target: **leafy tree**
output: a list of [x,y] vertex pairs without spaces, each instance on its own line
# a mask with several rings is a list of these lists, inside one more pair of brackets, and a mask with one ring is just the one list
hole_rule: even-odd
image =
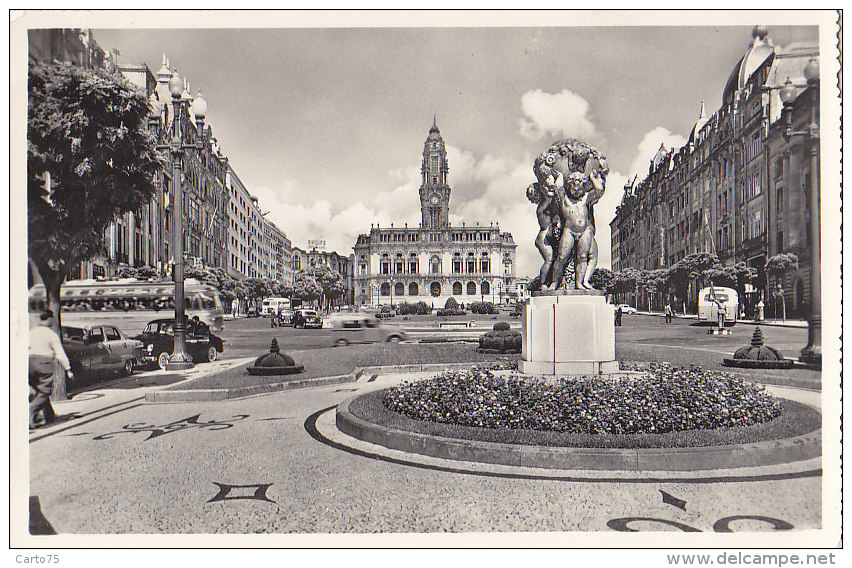
[[736,287],[737,281],[737,277],[736,272],[733,266],[724,266],[718,264],[702,272],[702,277],[704,281],[709,283],[712,282],[714,286],[732,287]]
[[327,309],[334,302],[338,300],[343,296],[344,288],[342,276],[336,271],[324,265],[320,264],[306,269],[306,272],[311,275],[316,282],[320,285],[322,292],[320,299],[323,306]]
[[745,288],[746,284],[750,284],[758,280],[759,276],[759,272],[756,268],[749,266],[744,262],[738,262],[733,266],[736,279],[736,284],[735,286],[741,299],[745,298]]
[[633,268],[628,268],[622,271],[614,273],[613,293],[616,295],[626,294],[635,292],[637,283],[641,279],[641,275],[639,271]]
[[[48,307],[57,315],[56,330],[60,327],[60,289],[71,267],[103,251],[105,229],[122,214],[136,210],[149,202],[155,194],[154,176],[164,163],[156,148],[155,137],[145,128],[149,110],[147,97],[119,75],[111,75],[65,64],[40,64],[30,62],[28,79],[27,168],[28,253],[44,282]],[[62,399],[66,397],[64,379],[55,381],[54,397]]]
[[312,303],[322,297],[322,287],[315,279],[311,273],[306,270],[301,270],[295,276],[293,288],[293,296],[307,302]]
[[614,294],[613,290],[615,282],[615,275],[611,270],[604,268],[596,268],[591,277],[590,282],[594,288],[605,292],[605,294]]
[[779,253],[769,258],[766,262],[764,268],[765,271],[770,274],[776,276],[782,275],[788,271],[798,269],[798,257],[793,253]]
[[669,288],[674,289],[679,299],[685,303],[690,282],[702,280],[704,271],[719,264],[719,258],[714,254],[702,252],[688,255],[679,261],[673,266],[669,270],[667,279]]

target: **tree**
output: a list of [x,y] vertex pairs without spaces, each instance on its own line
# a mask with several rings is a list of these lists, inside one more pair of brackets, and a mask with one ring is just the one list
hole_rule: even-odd
[[745,285],[756,281],[759,277],[759,272],[756,268],[749,266],[744,262],[738,262],[733,266],[736,279],[736,288],[741,298],[745,298]]
[[779,292],[776,302],[780,302],[782,307],[783,316],[786,321],[786,303],[784,300],[784,276],[787,271],[798,269],[798,257],[793,253],[779,253],[769,258],[765,263],[764,270],[767,276],[767,296],[769,293],[769,276],[778,281]]
[[342,297],[344,290],[343,281],[341,275],[336,271],[324,265],[320,264],[306,269],[306,272],[321,286],[322,292],[320,297],[322,306],[327,309],[336,300]]
[[714,286],[730,287],[732,288],[736,286],[737,280],[736,272],[733,266],[723,266],[718,264],[702,272],[702,279],[706,282],[712,282]]
[[590,279],[590,282],[594,288],[602,291],[606,294],[612,294],[615,281],[615,275],[611,270],[604,268],[596,268],[593,273]]
[[627,294],[635,292],[637,283],[640,280],[641,276],[639,271],[633,268],[627,268],[622,271],[614,273],[614,278],[613,293],[616,295]]
[[[27,170],[28,252],[45,286],[47,305],[56,315],[56,332],[60,327],[60,289],[71,267],[102,252],[106,228],[121,215],[138,209],[149,202],[155,194],[154,175],[165,163],[157,151],[155,137],[145,128],[149,110],[147,97],[119,75],[110,75],[65,64],[39,64],[30,62],[28,79]],[[64,379],[57,377],[54,398],[66,398]]]
[[689,285],[693,281],[702,281],[704,271],[719,264],[719,258],[714,254],[702,252],[688,255],[679,261],[669,269],[667,280],[669,288],[674,289],[676,294],[680,300],[684,302],[684,307],[686,307],[686,301]]
[[658,268],[660,269],[648,270],[643,271],[641,277],[641,284],[643,288],[651,294],[659,293],[664,295],[668,289],[668,279],[667,281],[668,270],[664,268]]
[[319,299],[322,295],[322,287],[315,279],[311,273],[306,270],[300,270],[295,276],[293,288],[293,294],[295,297],[311,303]]

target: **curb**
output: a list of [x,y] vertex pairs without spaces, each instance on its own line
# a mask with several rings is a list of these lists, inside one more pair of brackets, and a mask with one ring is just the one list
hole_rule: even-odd
[[549,469],[582,470],[657,471],[693,471],[775,465],[811,459],[821,455],[821,429],[789,439],[725,446],[708,446],[684,448],[664,448],[618,449],[530,446],[448,438],[393,429],[369,422],[355,416],[349,410],[350,404],[360,395],[347,399],[337,407],[335,421],[338,430],[359,440],[394,450],[453,460]]
[[146,393],[145,398],[146,403],[216,401],[232,400],[274,392],[316,387],[355,382],[365,375],[385,374],[390,372],[401,373],[411,373],[446,370],[459,370],[466,369],[481,363],[449,363],[445,364],[425,364],[361,367],[357,367],[350,374],[308,379],[296,379],[267,384],[226,389],[206,389],[158,390]]
[[[749,319],[736,319],[737,324],[762,326],[777,327],[782,327],[794,329],[808,329],[807,321],[804,321],[804,325],[792,323],[794,321],[801,321],[803,320],[793,320],[789,323],[781,322],[775,322],[764,319],[763,321],[757,321]],[[641,311],[637,311],[635,315],[641,315],[659,317],[665,317],[664,313]],[[697,320],[697,316],[691,314],[687,315],[679,314],[674,314],[673,318],[684,319],[690,319]]]
[[286,381],[275,383],[226,389],[163,390],[146,393],[145,398],[145,403],[186,402],[234,400],[274,392],[346,383],[356,381],[354,374],[329,377]]

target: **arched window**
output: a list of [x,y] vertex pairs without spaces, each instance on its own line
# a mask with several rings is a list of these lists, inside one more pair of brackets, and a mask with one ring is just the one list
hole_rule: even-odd
[[433,255],[430,260],[430,273],[435,274],[441,274],[441,260],[437,255]]
[[473,282],[468,282],[467,287],[467,294],[470,295],[475,295],[476,293],[476,284]]
[[488,281],[483,281],[481,284],[481,292],[483,295],[487,295],[491,293],[490,289],[490,285]]
[[453,264],[452,268],[454,274],[460,274],[462,271],[462,261],[460,253],[456,252],[453,257]]
[[390,259],[388,253],[383,253],[380,262],[380,274],[390,274]]
[[440,296],[441,294],[441,286],[439,282],[433,282],[430,286],[430,292],[431,296],[436,297]]
[[461,282],[455,282],[453,285],[453,295],[461,295],[462,293],[463,288]]
[[380,293],[381,296],[389,296],[390,294],[390,285],[388,282],[384,282],[381,286]]
[[414,274],[419,274],[419,263],[418,258],[416,253],[410,253],[409,258],[409,273]]
[[487,252],[483,252],[481,256],[481,272],[484,274],[490,274],[490,260]]
[[399,274],[403,273],[404,269],[404,261],[402,253],[397,253],[395,257],[394,268],[394,273]]
[[467,256],[467,273],[475,273],[476,269],[476,263],[474,255],[471,251]]
[[394,287],[394,295],[399,296],[403,296],[405,293],[405,287],[404,283],[400,282],[397,282]]
[[419,288],[417,283],[413,282],[409,284],[409,296],[415,296],[419,295]]

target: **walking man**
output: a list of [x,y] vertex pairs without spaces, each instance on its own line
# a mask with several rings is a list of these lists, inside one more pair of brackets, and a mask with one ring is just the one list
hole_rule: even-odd
[[665,315],[666,323],[669,324],[672,322],[673,315],[673,311],[671,306],[670,304],[666,304],[665,311]]
[[622,316],[623,312],[621,307],[622,306],[618,305],[615,314],[615,325],[617,326],[621,326],[622,324]]
[[38,427],[36,420],[39,413],[43,412],[45,424],[53,422],[56,416],[49,399],[52,389],[55,363],[57,359],[69,378],[73,378],[73,374],[70,368],[70,363],[58,336],[51,328],[54,318],[53,311],[47,310],[39,317],[38,325],[30,329],[29,348],[28,354],[29,366],[28,381],[31,388],[32,399],[29,405],[29,428],[34,429]]

